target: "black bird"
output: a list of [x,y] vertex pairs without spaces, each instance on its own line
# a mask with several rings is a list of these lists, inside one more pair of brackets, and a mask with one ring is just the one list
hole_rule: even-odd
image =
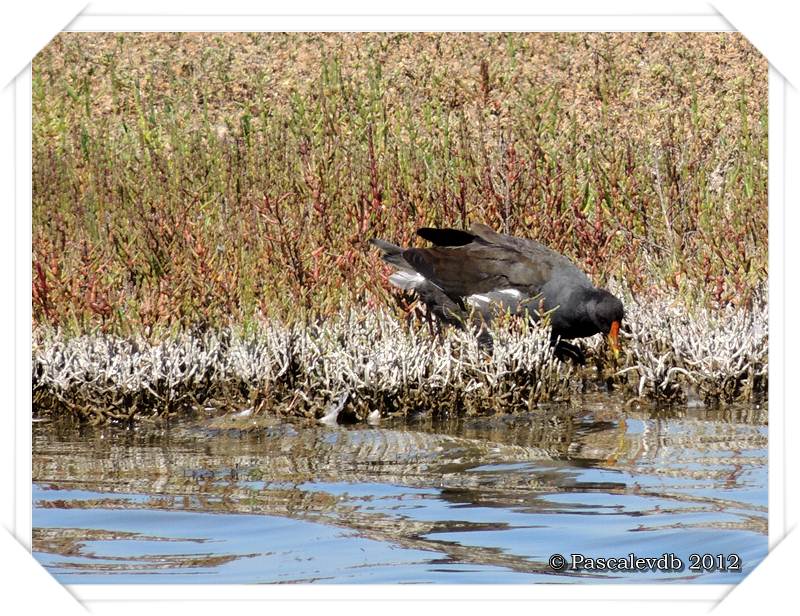
[[467,231],[444,228],[419,228],[416,234],[436,245],[431,248],[403,248],[377,238],[370,241],[382,251],[382,258],[398,270],[390,276],[390,283],[404,290],[415,292],[433,314],[446,323],[462,327],[470,313],[479,317],[481,322],[481,343],[491,345],[491,338],[483,325],[501,310],[538,320],[548,312],[552,328],[551,341],[557,357],[563,360],[569,357],[583,365],[586,357],[578,347],[565,341],[601,333],[607,336],[613,353],[619,355],[618,332],[624,314],[623,303],[608,291],[595,287],[586,275],[566,257],[535,241],[497,233],[485,225],[476,223]]

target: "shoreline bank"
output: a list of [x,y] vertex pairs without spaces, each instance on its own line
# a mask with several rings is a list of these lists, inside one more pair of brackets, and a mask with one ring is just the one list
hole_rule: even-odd
[[34,416],[68,412],[93,423],[150,419],[203,408],[319,419],[339,403],[339,421],[363,422],[377,410],[381,417],[433,409],[436,413],[462,415],[529,412],[541,403],[570,402],[588,391],[608,390],[625,397],[626,404],[721,404],[764,401],[768,384],[768,309],[766,301],[748,310],[740,308],[689,311],[676,303],[663,300],[638,303],[628,298],[622,354],[615,363],[600,336],[581,342],[588,353],[587,365],[581,368],[554,359],[546,327],[515,322],[494,328],[495,345],[491,359],[478,346],[473,334],[447,330],[437,338],[419,323],[408,324],[388,312],[346,311],[315,326],[289,326],[270,321],[249,332],[228,328],[197,335],[178,334],[153,344],[141,338],[89,335],[66,338],[53,329],[34,328],[32,374]]

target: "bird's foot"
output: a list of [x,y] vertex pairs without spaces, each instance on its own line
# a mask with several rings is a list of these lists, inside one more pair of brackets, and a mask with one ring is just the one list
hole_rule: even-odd
[[577,346],[562,340],[560,340],[554,344],[554,354],[556,358],[563,362],[567,361],[567,359],[571,359],[576,364],[582,366],[586,364],[586,357],[583,351]]

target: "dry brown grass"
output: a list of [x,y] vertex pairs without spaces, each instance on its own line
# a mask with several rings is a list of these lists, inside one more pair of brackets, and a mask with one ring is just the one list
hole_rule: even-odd
[[61,34],[35,59],[33,69],[33,323],[55,325],[75,334],[99,331],[126,335],[253,324],[269,318],[306,321],[338,311],[342,303],[375,306],[392,303],[379,260],[364,244],[371,235],[411,243],[416,226],[478,222],[541,240],[575,259],[600,285],[616,279],[638,296],[671,296],[688,306],[747,306],[767,277],[767,63],[741,35],[729,34],[103,34]]

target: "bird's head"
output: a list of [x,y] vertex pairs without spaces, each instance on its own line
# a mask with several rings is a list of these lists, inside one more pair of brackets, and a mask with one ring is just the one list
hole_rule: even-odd
[[622,302],[616,297],[604,289],[595,289],[590,299],[587,303],[587,312],[592,322],[600,332],[607,336],[612,351],[615,357],[619,356],[618,332],[624,315],[624,308]]

